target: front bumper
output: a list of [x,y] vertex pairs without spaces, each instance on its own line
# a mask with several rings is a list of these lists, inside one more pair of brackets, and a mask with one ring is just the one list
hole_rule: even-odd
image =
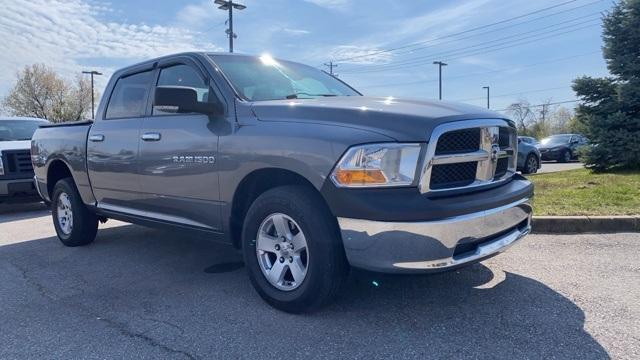
[[24,178],[20,179],[0,180],[0,202],[27,201],[39,201],[39,196],[32,178]]
[[531,219],[532,209],[527,198],[513,203],[493,209],[433,221],[413,222],[391,222],[366,220],[340,217],[338,218],[347,257],[352,266],[373,271],[391,273],[415,273],[441,271],[482,260],[502,252],[529,233],[531,228]]

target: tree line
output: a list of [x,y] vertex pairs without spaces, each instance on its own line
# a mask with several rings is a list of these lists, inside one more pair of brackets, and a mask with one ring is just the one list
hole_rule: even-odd
[[580,132],[578,125],[577,120],[573,111],[564,106],[553,104],[551,99],[546,100],[543,104],[539,105],[533,106],[525,99],[520,99],[509,106],[505,112],[516,124],[519,135],[533,137],[539,139],[555,134]]

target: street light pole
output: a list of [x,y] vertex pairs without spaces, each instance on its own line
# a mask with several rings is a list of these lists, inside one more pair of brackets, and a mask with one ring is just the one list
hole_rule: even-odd
[[246,6],[241,4],[235,3],[231,0],[225,1],[227,0],[214,0],[214,3],[221,6],[218,7],[219,9],[228,11],[228,21],[229,27],[226,31],[227,35],[229,38],[229,52],[233,54],[233,41],[237,36],[233,31],[233,9],[242,10],[246,9]]
[[483,89],[486,89],[486,93],[487,97],[486,102],[487,100],[487,109],[490,109],[490,87],[488,86],[484,86]]
[[443,66],[447,66],[448,64],[441,61],[434,61],[433,64],[438,65],[439,69],[439,100],[442,100],[442,68]]
[[95,119],[95,103],[94,82],[94,75],[101,75],[103,74],[97,71],[93,70],[91,71],[82,71],[83,74],[89,74],[91,79],[91,93],[92,113],[92,119],[96,120]]

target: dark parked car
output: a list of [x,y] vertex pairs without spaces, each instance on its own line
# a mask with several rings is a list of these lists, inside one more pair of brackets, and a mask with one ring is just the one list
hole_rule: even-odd
[[40,201],[33,179],[34,175],[30,154],[30,141],[33,134],[40,125],[48,123],[46,120],[34,118],[0,118],[0,203],[21,201],[19,202]]
[[559,134],[557,135],[553,135],[542,140],[538,146],[538,148],[542,156],[542,160],[555,160],[559,162],[568,162],[576,158],[578,148],[588,145],[588,140],[580,134]]
[[541,155],[538,149],[535,145],[531,140],[535,141],[535,139],[530,137],[518,137],[518,156],[517,169],[524,174],[529,174],[537,172],[541,165]]

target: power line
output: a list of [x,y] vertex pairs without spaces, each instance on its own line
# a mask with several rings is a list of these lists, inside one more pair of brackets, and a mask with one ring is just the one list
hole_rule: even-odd
[[[445,42],[438,42],[438,38],[426,41],[431,42],[437,42],[436,44],[417,48],[404,51],[399,53],[399,55],[408,54],[423,50],[437,45],[441,45],[484,35],[496,32],[537,21],[546,19],[555,16],[576,10],[590,6],[601,2],[605,0],[596,0],[589,3],[578,6],[542,16],[524,21],[497,28],[463,37],[461,37]],[[599,11],[580,17],[583,18],[592,15],[601,14],[601,12]],[[367,66],[365,65],[358,65],[361,66]],[[580,18],[576,18],[575,20]]]
[[[425,64],[435,57],[441,57],[449,61],[472,55],[483,54],[487,52],[492,52],[527,44],[556,37],[588,28],[599,25],[599,23],[573,28],[575,26],[581,25],[600,19],[593,19],[591,20],[548,31],[511,40],[505,41],[504,42],[486,46],[480,46],[496,41],[494,40],[474,45],[450,50],[432,54],[401,63],[396,64],[380,65],[379,68],[369,69],[356,69],[343,71],[343,73],[348,73],[352,74],[377,72],[403,69]],[[570,29],[572,30],[557,32],[564,29]],[[471,50],[468,49],[477,47],[477,49]],[[532,39],[527,42],[522,40]],[[550,34],[547,36],[541,36],[541,35]]]
[[[545,61],[528,64],[519,67],[519,69],[524,69],[541,65],[563,61],[577,58],[594,54],[602,52],[598,49],[597,51],[565,57],[553,59]],[[410,85],[437,82],[439,79],[429,79],[427,80],[423,80],[406,82],[392,83],[376,84],[368,86],[363,86],[363,88],[367,89],[371,88],[388,87],[403,85]],[[502,69],[498,69],[484,72],[479,72],[471,73],[448,77],[450,79],[456,79],[496,73],[504,72],[513,70],[513,68],[506,68]]]
[[[571,0],[540,9],[496,22],[484,25],[441,37],[439,39],[460,35],[474,31],[505,23],[540,13],[572,3],[580,0]],[[355,59],[391,52],[416,46],[426,43],[434,40],[428,40],[426,41],[414,42],[414,43],[396,47],[372,52],[367,54],[357,55],[336,60],[334,62],[342,62]]]
[[[495,48],[496,45],[481,49],[478,51],[467,53],[463,53],[459,54],[454,57],[450,58],[446,58],[446,60],[450,61],[459,59],[465,57],[493,52],[515,47],[529,44],[538,42],[542,40],[550,39],[556,37],[570,33],[576,32],[582,30],[596,26],[599,26],[599,24],[593,24],[571,30],[547,36],[540,38],[530,40],[509,45]],[[490,51],[483,51],[488,50]]]
[[[597,12],[550,25],[540,28],[506,36],[504,37],[478,43],[477,44],[460,48],[442,51],[438,53],[419,56],[394,63],[380,64],[374,64],[360,65],[353,69],[346,69],[345,72],[353,72],[369,70],[373,68],[393,67],[411,64],[423,59],[437,57],[447,53],[465,50],[476,47],[509,39],[516,38],[523,35],[535,34],[518,39],[510,40],[513,41],[518,41],[533,37],[538,36],[573,27],[585,24],[596,20],[600,20],[599,18],[595,18],[569,25],[566,24],[576,21],[595,16],[600,14]],[[560,26],[559,28],[553,29],[552,28]]]

